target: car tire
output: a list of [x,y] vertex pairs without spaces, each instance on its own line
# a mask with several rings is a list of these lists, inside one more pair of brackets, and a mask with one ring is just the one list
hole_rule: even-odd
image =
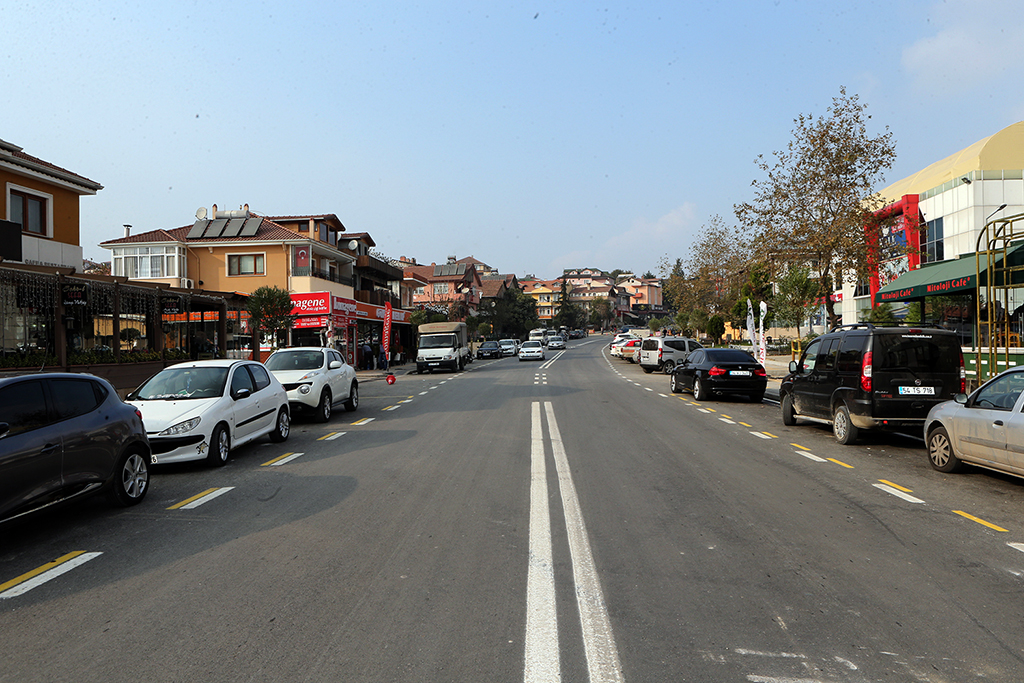
[[781,401],[782,421],[785,426],[794,426],[796,423],[796,415],[793,403],[793,399],[791,394],[788,393],[783,396]]
[[646,366],[641,366],[644,373],[646,374],[650,374],[653,372],[653,368],[650,368]]
[[679,383],[675,374],[673,373],[670,380],[670,387],[671,393],[681,393],[682,389]]
[[709,393],[700,377],[694,377],[693,391],[694,399],[698,401],[704,401],[709,399]]
[[359,401],[358,382],[353,381],[351,385],[348,397],[344,403],[345,411],[352,412],[358,409]]
[[210,443],[207,458],[207,464],[214,467],[220,467],[226,465],[230,451],[230,437],[225,424],[218,424],[214,429],[211,435]]
[[857,427],[852,423],[848,409],[845,404],[841,404],[836,409],[833,416],[833,432],[837,442],[843,445],[848,445],[853,443],[857,439],[859,431]]
[[148,491],[149,477],[148,463],[146,453],[139,451],[131,451],[125,453],[118,459],[113,478],[107,492],[107,497],[111,503],[120,507],[126,507],[138,504],[142,501]]
[[287,407],[282,407],[279,411],[277,417],[275,427],[270,433],[269,437],[271,441],[278,443],[286,441],[290,433],[290,417]]
[[930,464],[935,470],[945,473],[953,473],[959,471],[964,463],[955,455],[947,430],[940,425],[930,432],[927,441],[928,456]]
[[662,366],[662,372],[666,374],[671,374],[673,371],[675,366],[674,362],[670,361],[665,361]]
[[325,388],[321,394],[320,400],[316,409],[316,420],[319,422],[324,423],[329,421],[332,414],[332,396],[329,389]]

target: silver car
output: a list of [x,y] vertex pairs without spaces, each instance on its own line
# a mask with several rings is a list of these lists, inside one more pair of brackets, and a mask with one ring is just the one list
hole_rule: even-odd
[[358,408],[358,384],[354,368],[346,363],[342,355],[332,348],[310,347],[295,347],[275,351],[266,362],[266,368],[277,378],[287,391],[289,403],[293,411],[297,410],[311,412],[317,421],[326,422],[330,419],[334,406],[340,404],[349,412]]
[[964,462],[1020,476],[1024,476],[1024,415],[1024,366],[1008,370],[991,379],[970,395],[958,394],[953,401],[946,401],[934,406],[930,411],[924,423],[924,434],[931,466],[940,472],[956,472]]
[[518,356],[520,361],[529,360],[545,360],[544,346],[541,341],[531,340],[523,343],[520,348]]

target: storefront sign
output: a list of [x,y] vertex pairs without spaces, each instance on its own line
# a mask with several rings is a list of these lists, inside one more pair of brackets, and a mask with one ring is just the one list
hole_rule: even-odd
[[331,313],[330,302],[330,295],[326,292],[320,292],[318,293],[296,293],[290,295],[293,307],[291,313],[293,315],[328,315]]
[[83,306],[87,304],[88,298],[88,286],[84,284],[65,283],[61,283],[61,297],[64,306]]
[[182,299],[178,296],[168,295],[160,297],[162,314],[165,315],[175,315],[183,312]]
[[295,321],[293,328],[296,329],[305,329],[326,327],[329,322],[329,318],[326,316],[300,316]]

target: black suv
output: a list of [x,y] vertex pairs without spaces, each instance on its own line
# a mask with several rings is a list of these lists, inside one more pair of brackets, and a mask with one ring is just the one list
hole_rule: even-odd
[[792,361],[780,387],[780,399],[783,424],[794,425],[798,417],[831,424],[838,443],[849,444],[855,440],[860,429],[891,429],[910,428],[920,430],[931,407],[964,391],[965,369],[959,338],[953,331],[930,326],[880,327],[865,323],[841,326],[811,341],[798,361]]

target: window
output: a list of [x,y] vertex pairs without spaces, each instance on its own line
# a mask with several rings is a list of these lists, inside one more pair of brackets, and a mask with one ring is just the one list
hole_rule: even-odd
[[254,386],[253,381],[249,373],[244,366],[238,366],[232,376],[230,392],[233,395],[242,390],[248,390],[250,394],[254,392]]
[[133,279],[173,277],[178,277],[184,273],[184,248],[176,247],[128,247],[113,249],[112,275],[123,276]]
[[449,290],[448,283],[435,283],[433,286],[433,290],[435,294],[447,294]]
[[40,236],[49,237],[49,218],[50,196],[32,194],[28,192],[11,188],[9,192],[8,212],[10,217],[10,221],[19,224],[23,232]]
[[270,378],[264,366],[255,364],[249,364],[248,367],[255,381],[257,391],[261,390],[270,385]]
[[922,236],[921,253],[921,257],[922,263],[928,263],[944,260],[943,223],[943,218],[940,217],[926,223],[926,230]]
[[414,290],[414,295],[416,296],[420,296],[424,295],[424,287],[420,286],[422,287],[416,287]]
[[72,379],[54,379],[50,381],[51,394],[53,399],[56,419],[61,420],[83,415],[90,412],[100,404],[101,397],[97,395],[96,385],[92,381]]
[[264,261],[264,254],[241,254],[241,255],[228,255],[228,276],[262,275],[265,274]]
[[9,385],[0,391],[0,414],[4,415],[4,419],[9,425],[8,437],[24,432],[31,431],[46,426],[49,422],[43,390],[42,381],[27,381]]
[[326,223],[321,222],[318,225],[319,241],[326,243],[328,242],[328,232]]

